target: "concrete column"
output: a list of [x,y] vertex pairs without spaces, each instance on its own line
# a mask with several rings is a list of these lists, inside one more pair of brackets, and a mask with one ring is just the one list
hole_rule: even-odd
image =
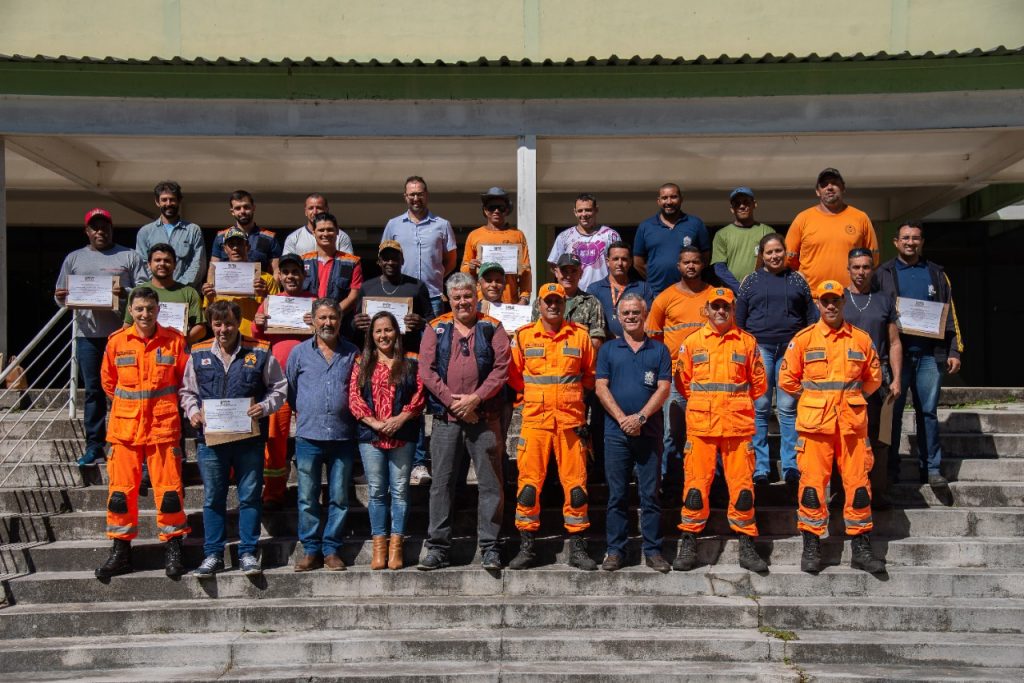
[[9,357],[8,338],[8,292],[9,288],[8,275],[8,259],[6,207],[5,142],[3,137],[0,137],[0,353],[4,354],[5,358]]
[[536,294],[538,283],[538,264],[541,257],[538,253],[537,216],[537,192],[536,135],[520,135],[518,139],[517,154],[517,227],[524,233],[532,259],[533,291]]

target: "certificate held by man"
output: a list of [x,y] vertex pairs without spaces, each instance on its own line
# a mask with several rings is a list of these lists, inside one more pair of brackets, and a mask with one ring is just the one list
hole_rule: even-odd
[[213,284],[218,294],[228,295],[254,296],[255,292],[255,283],[260,274],[260,264],[248,262],[233,262],[221,261],[213,263],[214,269],[214,275]]
[[245,439],[259,435],[259,425],[256,419],[249,416],[248,411],[254,402],[251,398],[217,399],[203,399],[204,436],[208,445],[216,445]]
[[99,275],[68,275],[67,280],[68,294],[66,300],[66,306],[73,308],[85,308],[118,310],[118,296],[114,293],[118,280],[117,276]]
[[948,304],[904,297],[897,297],[897,308],[899,315],[897,321],[897,325],[904,334],[940,339],[944,339],[949,306]]
[[307,297],[294,297],[282,295],[271,295],[266,300],[266,311],[267,317],[266,334],[312,334],[313,330],[305,321],[305,316],[311,313],[311,304],[313,300]]
[[532,312],[531,306],[527,305],[508,304],[500,303],[489,303],[486,314],[500,321],[508,334],[511,335],[519,328],[532,322],[531,318]]
[[364,297],[362,301],[362,312],[372,318],[377,312],[386,311],[392,313],[397,320],[400,332],[404,334],[406,330],[404,319],[406,315],[412,312],[413,299],[410,297]]
[[520,254],[520,246],[517,244],[481,244],[479,247],[480,251],[480,255],[479,259],[481,263],[496,262],[501,265],[504,271],[508,275],[517,275],[521,273]]
[[188,306],[186,303],[172,302],[160,302],[159,311],[157,321],[161,326],[167,327],[175,330],[187,336],[187,312]]

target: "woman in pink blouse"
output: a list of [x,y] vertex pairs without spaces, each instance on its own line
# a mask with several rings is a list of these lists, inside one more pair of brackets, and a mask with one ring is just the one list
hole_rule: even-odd
[[[422,414],[425,402],[422,384],[418,377],[416,354],[404,353],[397,320],[390,312],[380,312],[372,317],[362,356],[358,357],[349,385],[349,402],[352,413],[359,422],[359,448],[369,488],[369,514],[372,537],[371,569],[400,569],[403,565],[403,540],[407,508],[408,488],[413,455],[419,431],[417,418]],[[387,521],[390,495],[391,519],[389,544]]]

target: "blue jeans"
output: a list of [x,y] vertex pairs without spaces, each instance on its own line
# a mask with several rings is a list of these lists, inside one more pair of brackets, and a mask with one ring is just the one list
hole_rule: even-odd
[[415,444],[412,466],[422,465],[426,466],[430,464],[429,450],[427,447],[427,442],[425,430],[425,422],[428,417],[424,414],[417,418],[419,422],[419,434],[417,442]]
[[390,497],[391,534],[404,535],[406,516],[408,504],[408,488],[415,444],[408,442],[397,448],[383,450],[374,446],[368,442],[360,442],[359,449],[368,485],[369,499],[368,509],[372,536],[388,536],[389,493]]
[[204,443],[199,443],[197,458],[204,486],[203,522],[204,526],[204,556],[223,555],[226,532],[226,502],[232,468],[236,482],[239,502],[238,528],[240,541],[238,550],[239,556],[248,553],[255,553],[260,535],[265,441],[254,438],[210,447]]
[[[296,437],[295,458],[298,475],[298,535],[306,555],[335,555],[343,542],[344,526],[348,510],[348,495],[356,446],[354,441],[336,441],[311,440]],[[321,521],[321,477],[324,467],[327,471],[328,509],[326,521]]]
[[904,353],[901,380],[903,390],[895,402],[892,426],[892,437],[888,466],[891,474],[898,475],[900,460],[898,456],[900,440],[902,433],[902,419],[908,392],[913,389],[913,404],[915,412],[917,435],[917,453],[921,471],[938,475],[942,458],[937,413],[941,381],[941,374],[932,351],[922,353],[910,352]]
[[83,389],[85,394],[84,409],[84,425],[86,437],[86,452],[102,451],[106,441],[105,421],[107,410],[107,398],[101,385],[101,369],[107,338],[76,337],[75,342],[75,353]]
[[[779,370],[786,350],[787,344],[762,345],[758,344],[765,368],[768,390],[754,402],[755,416],[755,434],[753,438],[753,445],[756,455],[754,477],[768,476],[770,466],[768,440],[768,421],[772,408],[772,395],[778,384]],[[780,456],[784,477],[791,472],[797,474],[795,446],[797,438],[796,419],[797,399],[784,391],[776,390],[776,404],[781,436]]]
[[677,490],[681,491],[683,484],[683,453],[686,437],[685,411],[687,401],[678,391],[673,381],[670,394],[663,406],[664,424],[664,456],[661,463],[661,472],[664,489],[672,491]]
[[648,556],[662,554],[661,511],[658,494],[663,446],[662,440],[646,436],[628,437],[619,430],[606,427],[605,436],[604,469],[608,488],[607,519],[607,552],[624,558],[629,526],[629,486],[632,470],[636,469],[640,502],[640,528],[643,539],[643,555]]

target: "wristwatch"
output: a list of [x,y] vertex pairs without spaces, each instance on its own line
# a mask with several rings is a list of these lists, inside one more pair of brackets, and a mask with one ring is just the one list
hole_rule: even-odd
[[637,414],[638,421],[641,425],[645,424],[647,420],[647,417],[641,413]]

